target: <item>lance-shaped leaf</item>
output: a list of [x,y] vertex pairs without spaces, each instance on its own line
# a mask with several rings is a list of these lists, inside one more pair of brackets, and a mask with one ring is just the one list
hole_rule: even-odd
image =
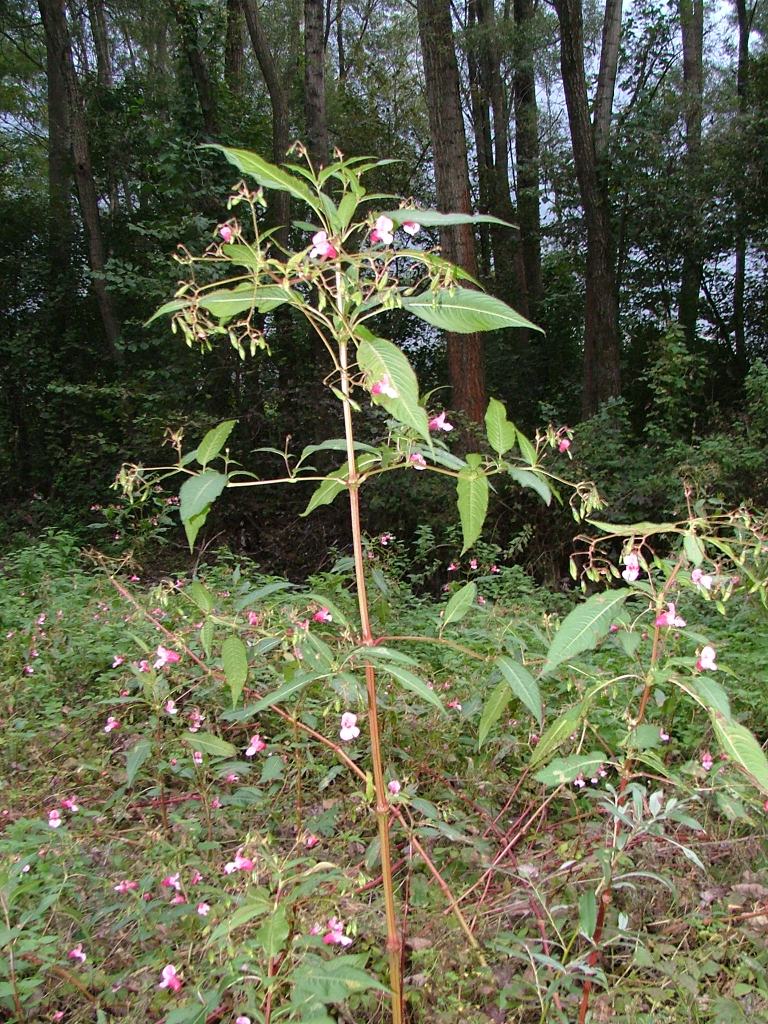
[[488,480],[477,463],[479,456],[468,456],[468,466],[460,470],[457,479],[457,503],[462,530],[463,543],[462,554],[466,552],[480,536],[487,512],[489,496]]
[[551,723],[542,735],[531,756],[530,767],[547,760],[550,754],[560,747],[578,728],[584,711],[584,703],[582,702],[567,710]]
[[510,657],[500,655],[496,663],[505,680],[515,695],[531,713],[537,721],[540,727],[543,720],[543,706],[540,690],[537,682],[524,666]]
[[201,732],[196,734],[188,733],[183,736],[183,740],[195,751],[213,756],[231,758],[237,756],[237,751],[234,745],[211,733]]
[[724,688],[715,680],[702,674],[689,678],[681,678],[673,677],[678,687],[688,694],[709,712],[717,712],[726,720],[731,720],[731,710],[728,695]]
[[583,604],[572,610],[562,623],[551,643],[541,674],[546,675],[564,661],[584,651],[592,649],[600,639],[606,635],[617,611],[629,595],[628,591],[623,589],[593,595]]
[[502,715],[512,696],[510,688],[506,681],[502,680],[494,689],[486,701],[480,720],[478,732],[478,749],[482,746],[491,729]]
[[548,786],[556,786],[566,784],[571,782],[581,775],[587,778],[594,777],[606,759],[605,752],[595,751],[588,754],[579,754],[564,758],[555,758],[549,765],[535,773],[534,778],[541,783]]
[[278,285],[255,286],[251,283],[245,282],[231,289],[220,289],[201,295],[198,304],[222,322],[229,320],[234,316],[252,309],[262,313],[270,312],[288,300],[288,293]]
[[402,423],[415,429],[422,438],[429,442],[428,419],[424,408],[419,405],[418,381],[409,361],[402,351],[389,341],[377,337],[360,325],[357,330],[360,339],[357,348],[357,362],[367,379],[369,387],[386,378],[396,397],[382,393],[375,395],[374,400],[385,408],[391,415]]
[[542,331],[532,323],[505,303],[483,292],[465,288],[458,287],[453,289],[442,289],[436,292],[427,291],[416,296],[403,296],[401,301],[404,308],[429,324],[453,333],[471,333],[516,327]]
[[220,453],[237,421],[233,420],[226,420],[216,426],[206,433],[195,454],[197,460],[203,468]]
[[546,505],[550,505],[552,498],[552,491],[547,481],[541,476],[534,471],[510,467],[508,470],[509,475],[522,487],[534,490],[542,499]]
[[739,723],[727,720],[720,712],[714,711],[710,716],[720,746],[736,766],[740,768],[764,793],[768,793],[768,759],[754,735],[745,727]]
[[222,660],[224,671],[230,690],[233,707],[236,705],[242,693],[248,674],[247,650],[242,640],[236,636],[229,636],[222,645]]
[[417,223],[422,227],[446,227],[467,224],[478,224],[493,223],[512,228],[517,227],[492,215],[482,214],[445,213],[435,210],[426,210],[400,209],[385,211],[381,215],[389,218],[398,227],[405,223]]
[[502,456],[514,446],[517,438],[517,431],[513,423],[508,420],[504,405],[496,399],[491,398],[485,416],[486,431],[489,444],[498,455]]
[[615,524],[594,520],[586,520],[593,526],[602,532],[618,536],[647,536],[653,534],[672,532],[678,532],[678,525],[674,523],[656,523],[644,521],[629,525]]
[[204,523],[212,503],[221,494],[227,483],[228,475],[206,469],[201,473],[185,481],[180,490],[180,516],[186,532],[191,551],[197,534]]
[[286,192],[318,211],[318,199],[303,182],[278,166],[272,164],[250,151],[210,144],[206,148],[217,149],[240,171],[251,176],[263,187]]
[[160,317],[167,314],[178,312],[190,304],[189,299],[175,299],[166,303],[156,310],[154,314],[145,322],[143,326],[147,326]]
[[146,738],[141,738],[128,753],[126,757],[126,780],[128,787],[132,786],[139,770],[151,755],[152,749],[152,745],[150,740]]
[[[332,503],[336,496],[346,488],[348,476],[348,466],[346,463],[331,473],[322,481],[313,494],[305,510],[301,514],[302,518],[308,515],[319,506]],[[364,471],[380,460],[380,455],[373,449],[373,453],[363,452],[356,460],[356,467],[359,473]]]
[[427,685],[424,681],[400,665],[391,662],[382,666],[382,670],[392,676],[401,686],[437,708],[444,714],[445,710],[438,696]]
[[462,587],[455,593],[450,598],[443,612],[443,619],[441,629],[450,624],[461,620],[473,605],[477,596],[477,585],[473,582],[469,582]]

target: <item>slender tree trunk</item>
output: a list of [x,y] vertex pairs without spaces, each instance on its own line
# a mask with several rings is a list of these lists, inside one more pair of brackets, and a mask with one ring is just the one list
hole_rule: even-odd
[[88,248],[89,263],[92,274],[92,286],[97,302],[108,347],[114,361],[121,366],[123,359],[119,343],[121,329],[104,277],[106,259],[97,196],[92,169],[84,106],[74,67],[63,0],[38,0],[49,52],[58,56],[61,76],[66,85],[75,179]]
[[[433,150],[438,206],[445,211],[470,213],[470,201],[466,144],[460,99],[459,82],[449,0],[418,0],[417,9],[420,39],[424,63],[427,102]],[[486,400],[483,346],[480,334],[460,335],[447,333],[448,372],[452,390],[452,407],[480,423],[485,412]],[[470,225],[462,225],[441,231],[441,244],[445,257],[476,276],[477,270],[474,236]]]
[[[747,230],[745,206],[746,199],[743,178],[737,177],[734,193],[735,219],[735,258],[733,296],[733,330],[735,353],[738,368],[741,374],[746,374],[748,361],[746,343],[744,311],[746,267]],[[738,41],[737,90],[738,99],[739,137],[746,141],[744,131],[749,95],[750,63],[749,41],[756,5],[748,10],[746,0],[735,0],[738,25]]]
[[678,318],[689,342],[695,338],[702,273],[702,224],[698,199],[701,149],[703,100],[703,0],[680,0],[680,15],[683,49],[683,89],[686,155],[686,177],[689,183],[688,193],[690,198],[688,209],[684,212],[683,255],[678,312]]
[[598,163],[605,161],[607,157],[613,103],[617,73],[622,14],[622,0],[606,0],[603,25],[601,50],[594,111],[594,147]]
[[194,14],[187,5],[186,0],[169,0],[171,10],[179,28],[182,46],[190,69],[203,119],[204,131],[209,138],[214,139],[219,135],[218,117],[215,92],[206,61],[200,47],[196,20]]
[[307,148],[314,167],[317,169],[327,164],[329,153],[329,141],[326,115],[324,66],[325,60],[324,10],[323,0],[304,0],[305,112],[307,128]]
[[[584,61],[584,39],[581,0],[555,0],[561,35],[561,68],[576,170],[587,234],[584,356],[582,410],[585,417],[595,414],[601,402],[620,392],[618,313],[615,274],[615,252],[610,207],[604,175],[599,172],[593,127],[590,121]],[[614,0],[608,0],[609,8]]]
[[343,24],[344,4],[344,0],[336,0],[335,21],[338,65],[338,75],[339,83],[342,88],[346,85],[347,75],[346,55]]
[[540,156],[538,132],[538,112],[536,96],[532,26],[534,11],[533,0],[514,0],[514,12],[517,44],[513,82],[515,125],[515,145],[517,165],[517,217],[520,228],[526,287],[531,317],[535,318],[543,293],[541,254],[541,231],[539,189]]
[[242,0],[227,0],[224,77],[228,88],[232,95],[242,99],[244,94],[245,80],[245,63],[244,42],[245,26],[243,6]]
[[66,37],[46,32],[46,63],[47,85],[49,217],[48,224],[50,271],[52,291],[59,292],[62,282],[70,279],[71,269],[73,229],[71,201],[71,192],[73,181],[69,108],[66,79],[64,73],[65,54],[63,46]]
[[[290,144],[288,95],[264,31],[255,0],[244,0],[244,8],[247,27],[253,50],[266,84],[272,110],[272,158],[276,164],[284,160]],[[290,196],[284,192],[272,192],[270,208],[272,223],[278,229],[276,240],[284,249],[287,245],[290,214]]]
[[88,0],[88,15],[96,53],[97,69],[97,81],[102,88],[110,88],[113,83],[112,57],[109,42],[109,32],[104,7],[103,0]]

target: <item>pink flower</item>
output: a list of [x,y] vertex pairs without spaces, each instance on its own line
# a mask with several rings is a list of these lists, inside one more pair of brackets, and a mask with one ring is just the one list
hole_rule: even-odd
[[245,750],[245,757],[252,757],[256,754],[266,749],[267,744],[261,737],[259,734],[255,734],[251,737],[249,745]]
[[492,564],[489,570],[491,574],[499,574],[500,570],[498,566],[494,564]]
[[140,577],[134,574],[129,577],[129,582],[133,582],[136,583],[140,582]]
[[232,783],[239,781],[239,775],[233,772],[229,772],[225,777],[225,781]]
[[82,943],[79,943],[67,953],[69,959],[78,961],[82,964],[86,961],[87,957],[82,948]]
[[203,756],[202,752],[198,751],[193,751],[193,760],[194,764],[198,766],[202,765],[203,761]]
[[307,849],[311,849],[318,844],[319,840],[317,836],[309,832],[305,839],[304,844]]
[[680,616],[676,612],[675,604],[671,602],[667,604],[667,611],[659,614],[654,622],[657,627],[676,627],[681,628],[686,626],[686,621]]
[[370,234],[370,243],[375,244],[380,242],[389,245],[393,243],[393,233],[394,225],[391,219],[383,215],[377,218],[374,228]]
[[638,557],[634,552],[627,554],[624,560],[625,564],[625,568],[621,574],[623,578],[626,582],[633,582],[637,580],[639,575],[640,569]]
[[111,668],[116,668],[123,664],[126,658],[120,655],[116,655],[113,660]]
[[155,670],[163,668],[165,665],[179,662],[181,660],[181,656],[177,653],[160,645],[156,649],[157,658],[154,664]]
[[449,572],[454,572],[458,571],[459,567],[458,563],[452,562],[451,562],[447,568],[448,573]]
[[62,799],[61,804],[62,807],[71,812],[77,812],[79,808],[75,797],[73,796]]
[[670,736],[663,727],[659,732],[659,738],[661,742],[669,742]]
[[427,465],[426,461],[422,455],[416,452],[411,454],[409,460],[414,469],[421,471],[426,469]]
[[23,670],[23,674],[30,676],[34,674],[34,668],[30,665],[25,665]]
[[251,1020],[248,1016],[244,1015],[239,1015],[235,1020],[234,1024],[251,1024]]
[[312,238],[313,247],[310,252],[310,258],[315,259],[328,259],[335,258],[338,254],[337,250],[329,240],[326,231],[318,231]]
[[214,797],[211,801],[211,808],[215,810],[219,809],[223,806],[221,801],[218,797]]
[[139,661],[138,666],[140,672],[145,673],[150,671],[150,665],[148,660],[143,659]]
[[404,221],[401,226],[404,231],[411,237],[415,236],[421,229],[421,225],[413,221]]
[[322,927],[319,923],[314,923],[309,930],[309,934],[314,936],[318,935],[322,933]]
[[61,1010],[57,1010],[52,1015],[51,1020],[56,1024],[64,1019],[65,1013]]
[[360,734],[360,729],[356,726],[357,716],[350,712],[345,712],[341,718],[341,726],[339,734],[342,741],[346,742],[357,738]]
[[568,451],[571,446],[571,441],[566,437],[559,440],[558,446],[558,450],[560,453],[564,453]]
[[708,750],[702,751],[701,760],[701,764],[705,771],[710,771],[713,766],[713,759],[711,754]]
[[161,880],[161,885],[166,888],[172,888],[177,891],[181,891],[180,874],[178,872],[174,874],[166,877]]
[[177,708],[174,700],[169,698],[164,705],[164,709],[167,714],[171,716],[178,714],[178,708]]
[[262,621],[262,616],[258,613],[251,610],[248,613],[247,619],[250,626],[257,626],[261,625]]
[[203,917],[207,916],[209,914],[211,907],[206,903],[201,901],[197,905],[196,910],[198,914]]
[[691,579],[694,584],[708,591],[711,590],[714,582],[713,576],[706,574],[704,574],[700,568],[697,567],[692,570]]
[[449,432],[454,429],[453,425],[446,421],[446,412],[442,412],[429,420],[428,427],[430,431],[440,431]]
[[185,896],[181,893],[177,893],[169,902],[170,905],[179,905],[187,903]]
[[329,930],[323,937],[324,944],[337,944],[345,947],[352,944],[352,938],[343,934],[343,923],[334,916],[326,923]]
[[189,718],[189,723],[188,728],[190,732],[195,733],[199,730],[206,716],[202,714],[198,708],[194,708],[190,713]]
[[117,885],[113,887],[113,891],[123,894],[133,890],[138,889],[138,882],[129,880],[121,880]]
[[382,546],[387,546],[394,539],[394,535],[387,533],[380,534],[379,541]]
[[447,707],[460,711],[462,710],[462,705],[458,699],[455,698],[447,702]]
[[219,234],[223,241],[227,244],[231,243],[233,236],[233,232],[230,226],[225,224],[219,227]]
[[696,667],[698,671],[709,670],[716,671],[718,667],[716,663],[716,650],[712,647],[707,645],[702,648],[696,663]]
[[182,980],[178,976],[177,971],[174,965],[168,965],[162,969],[161,976],[162,979],[158,986],[160,988],[166,988],[173,992],[177,992],[182,988],[183,984]]
[[384,373],[381,379],[372,384],[370,390],[372,395],[384,395],[392,399],[397,399],[400,393],[393,387],[388,374]]
[[577,788],[583,788],[586,786],[586,782],[583,776],[580,773],[573,781],[573,785]]
[[397,779],[393,779],[388,782],[387,788],[392,795],[396,795],[400,793],[401,789],[401,784]]
[[59,811],[55,809],[48,812],[48,823],[49,827],[54,828],[60,827],[62,823],[62,819]]
[[477,570],[478,566],[478,563],[476,558],[472,558],[470,561],[469,565],[471,570]]
[[199,870],[194,869],[190,877],[190,884],[194,885],[199,883],[203,880],[203,876]]
[[252,871],[255,867],[253,860],[247,857],[243,857],[240,850],[238,850],[233,861],[225,864],[224,869],[224,873],[229,874],[239,871]]
[[322,607],[312,615],[312,620],[316,622],[329,623],[333,621],[332,616],[327,607]]

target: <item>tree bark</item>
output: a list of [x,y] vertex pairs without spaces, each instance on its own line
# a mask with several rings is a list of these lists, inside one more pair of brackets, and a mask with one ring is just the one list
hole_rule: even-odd
[[689,341],[693,341],[696,335],[702,272],[702,227],[700,206],[698,201],[702,130],[703,98],[703,0],[680,0],[680,16],[683,50],[683,91],[686,156],[685,162],[689,201],[685,217],[683,236],[683,257],[678,308],[678,319]]
[[[744,314],[746,267],[747,229],[745,184],[742,176],[737,176],[734,194],[735,218],[735,257],[733,295],[733,312],[732,325],[737,366],[741,374],[745,374],[748,362]],[[749,95],[750,63],[749,38],[756,8],[755,4],[748,10],[746,0],[735,0],[738,28],[737,94],[739,127],[738,136],[746,145],[745,126]]]
[[[272,158],[275,163],[283,162],[290,144],[288,96],[265,33],[263,27],[255,0],[244,0],[244,8],[247,27],[253,50],[266,84],[272,110]],[[277,228],[276,240],[284,249],[287,245],[290,214],[290,197],[286,192],[276,191],[271,194],[271,224]]]
[[46,33],[47,112],[48,118],[48,177],[49,199],[48,234],[51,289],[58,293],[63,282],[71,276],[72,241],[74,232],[72,220],[71,195],[73,180],[69,108],[66,79],[64,73],[65,54],[63,48],[65,36]]
[[519,223],[527,294],[531,318],[535,319],[543,294],[541,255],[541,230],[539,188],[540,157],[538,131],[538,112],[536,96],[532,28],[534,9],[533,0],[514,0],[514,13],[517,43],[513,82],[515,126],[515,147],[517,166],[517,218]]
[[622,13],[622,0],[606,0],[603,26],[599,68],[594,109],[594,146],[598,164],[607,159],[613,103],[617,75]]
[[88,248],[89,263],[92,274],[91,283],[98,307],[108,347],[115,363],[122,366],[123,358],[119,342],[121,330],[104,277],[106,259],[97,196],[92,169],[84,106],[74,66],[63,0],[38,0],[48,48],[60,63],[59,70],[66,87],[75,179]]
[[245,25],[242,0],[227,0],[224,77],[230,93],[240,99],[244,97],[245,77],[244,31]]
[[324,8],[322,0],[304,0],[305,115],[307,128],[307,147],[312,163],[316,170],[328,163],[329,149],[329,141],[326,115],[324,66],[325,62]]
[[204,131],[211,140],[219,136],[218,116],[215,93],[208,67],[200,47],[196,20],[194,14],[187,5],[186,0],[170,0],[170,7],[178,26],[183,50],[190,69],[202,115]]
[[[438,207],[444,211],[470,213],[470,200],[466,144],[460,99],[458,70],[454,45],[449,0],[418,0],[417,9],[420,39],[424,63],[427,103],[433,151]],[[486,405],[483,341],[479,334],[459,335],[447,333],[447,353],[449,378],[452,389],[452,407],[476,422],[482,421]],[[473,275],[477,274],[474,234],[469,224],[441,230],[441,243],[444,256]]]
[[97,81],[102,88],[110,88],[113,83],[113,77],[112,60],[109,42],[109,32],[104,8],[103,0],[88,0],[88,15],[95,47],[97,68]]
[[593,415],[604,401],[620,392],[620,355],[614,243],[609,200],[604,175],[599,173],[593,126],[590,122],[584,62],[584,39],[581,0],[555,0],[561,35],[561,66],[576,172],[584,215],[587,239],[585,278],[585,319],[582,412],[585,417]]

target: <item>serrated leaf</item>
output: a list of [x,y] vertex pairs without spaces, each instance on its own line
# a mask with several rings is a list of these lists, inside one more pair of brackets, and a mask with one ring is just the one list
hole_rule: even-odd
[[290,931],[285,908],[279,904],[264,921],[252,936],[254,941],[261,946],[267,956],[275,957],[283,950]]
[[315,673],[301,673],[293,678],[288,682],[244,710],[251,714],[255,714],[271,706],[282,703],[302,690],[318,677]]
[[489,496],[489,490],[488,481],[482,471],[467,467],[459,471],[457,479],[457,504],[461,523],[463,543],[462,555],[471,547],[480,536],[487,512]]
[[613,524],[589,519],[588,522],[602,532],[619,536],[646,536],[660,533],[675,532],[678,528],[676,523],[655,523],[645,521],[630,525]]
[[399,208],[401,209],[386,211],[379,215],[387,217],[398,227],[407,222],[418,223],[422,228],[454,226],[466,224],[475,224],[492,223],[512,228],[516,226],[492,215],[482,214],[444,213],[433,209],[428,210]]
[[477,585],[473,582],[468,582],[450,597],[443,612],[441,630],[451,623],[460,622],[474,604],[477,596]]
[[537,682],[523,665],[507,656],[500,656],[495,662],[504,677],[505,681],[515,695],[531,713],[541,727],[543,720],[543,705],[540,690]]
[[481,291],[459,287],[451,290],[443,289],[436,292],[428,291],[415,296],[402,296],[402,307],[431,325],[453,333],[471,333],[516,327],[540,331],[542,330],[503,302]]
[[200,638],[203,649],[207,657],[210,657],[215,627],[213,620],[209,619],[203,625],[200,631]]
[[517,431],[514,425],[507,418],[506,410],[503,403],[491,397],[485,416],[486,433],[490,447],[501,457],[515,445],[517,436]]
[[705,551],[704,546],[700,538],[692,531],[686,533],[683,539],[684,550],[687,558],[696,566],[700,566],[705,556]]
[[538,458],[536,449],[529,439],[525,435],[518,431],[517,442],[522,456],[530,466],[536,465]]
[[723,750],[737,767],[746,773],[749,777],[764,793],[768,793],[768,759],[754,735],[745,727],[739,723],[730,721],[717,711],[712,711],[711,718],[716,736]]
[[587,778],[594,777],[607,758],[604,752],[594,751],[588,754],[578,754],[563,758],[556,758],[545,767],[539,770],[534,776],[537,781],[547,786],[556,786],[568,784],[580,776]]
[[214,734],[205,732],[184,734],[183,739],[193,750],[213,756],[231,758],[237,756],[237,750],[234,745]]
[[152,322],[161,316],[171,313],[178,312],[190,304],[188,299],[174,299],[162,305],[143,325],[145,327],[149,326]]
[[307,516],[319,506],[331,504],[338,495],[345,489],[348,472],[348,467],[344,465],[327,476],[318,486],[313,493],[305,509],[300,515],[303,517]]
[[598,640],[607,634],[615,614],[630,594],[625,590],[618,590],[593,595],[585,602],[571,611],[559,628],[550,646],[541,675],[546,675],[564,661],[594,647]]
[[195,515],[191,516],[188,520],[183,523],[190,551],[192,551],[199,531],[204,526],[210,507],[206,507],[203,511]]
[[262,313],[270,312],[287,301],[289,295],[278,285],[259,286],[246,282],[229,289],[219,289],[205,293],[198,300],[199,306],[206,310],[219,320],[224,322],[241,313],[254,309]]
[[210,942],[216,942],[222,939],[229,941],[230,933],[238,928],[250,923],[254,918],[263,916],[270,913],[273,907],[273,902],[266,893],[262,895],[250,893],[247,902],[228,913],[224,921],[215,928],[210,937]]
[[303,182],[281,168],[268,162],[251,151],[209,144],[205,147],[218,150],[241,172],[252,176],[258,183],[264,187],[287,192],[295,198],[305,203],[318,213],[318,199]]
[[478,748],[481,748],[491,729],[502,715],[512,696],[509,685],[504,679],[494,689],[486,701],[481,717],[478,730]]
[[386,987],[369,975],[359,967],[357,957],[341,955],[328,960],[308,953],[293,972],[292,979],[295,986],[294,999],[309,999],[326,1004],[343,1002],[351,992],[357,992],[370,989],[387,992]]
[[375,403],[381,405],[395,418],[405,425],[414,429],[426,442],[430,441],[427,415],[423,407],[419,405],[418,380],[407,358],[399,348],[389,341],[377,337],[364,328],[358,328],[359,341],[356,355],[358,363],[370,386],[386,375],[398,397],[393,398],[383,394],[372,396]]
[[551,753],[555,750],[577,730],[584,712],[583,704],[579,703],[561,714],[545,731],[534,749],[530,762],[531,767],[547,759]]
[[692,697],[708,712],[717,712],[727,720],[731,720],[731,712],[728,694],[718,682],[710,677],[703,674],[695,677],[681,679],[673,676],[673,681],[685,692]]
[[236,636],[228,636],[222,646],[222,660],[224,672],[230,689],[233,707],[237,704],[246,682],[248,673],[248,665],[247,650],[242,640]]
[[[211,470],[206,469],[201,473],[194,476],[184,482],[180,489],[180,517],[185,526],[194,524],[196,527],[195,534],[205,520],[211,505],[226,487],[228,479],[227,475]],[[198,521],[202,515],[202,522]],[[191,548],[194,541],[190,541]]]
[[352,653],[364,660],[373,663],[379,662],[392,663],[392,662],[410,666],[418,666],[418,661],[412,657],[401,652],[381,645],[367,646],[357,648]]
[[529,470],[519,469],[511,466],[508,470],[508,474],[522,487],[534,490],[540,496],[548,507],[552,499],[552,491],[547,481],[537,473]]
[[212,597],[205,587],[199,581],[195,580],[184,588],[184,596],[191,600],[199,610],[207,614],[212,610],[214,602]]
[[444,715],[445,710],[438,696],[427,685],[424,681],[400,665],[390,663],[382,666],[383,671],[390,675],[404,688],[437,708]]
[[152,745],[150,740],[146,738],[141,738],[127,754],[126,759],[126,780],[128,787],[132,786],[138,772],[141,767],[148,759],[151,755],[152,749]]
[[203,468],[214,458],[218,456],[236,423],[236,420],[226,420],[207,432],[197,449],[196,458]]

